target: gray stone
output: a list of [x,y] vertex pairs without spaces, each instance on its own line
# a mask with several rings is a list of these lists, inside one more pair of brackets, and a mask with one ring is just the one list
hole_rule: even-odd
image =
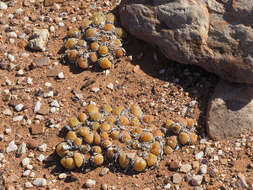
[[253,103],[252,99],[253,95],[253,87],[249,85],[237,84],[232,84],[224,81],[220,81],[217,86],[211,99],[209,106],[207,120],[207,130],[210,137],[217,139],[222,139],[228,137],[234,137],[238,136],[243,133],[253,131],[253,116],[252,118],[253,112]]
[[121,23],[124,28],[133,35],[138,38],[158,46],[167,58],[181,63],[198,65],[210,72],[214,72],[222,78],[233,82],[248,83],[253,84],[253,1],[251,0],[233,0],[229,1],[209,0],[175,0],[171,1],[167,0],[158,0],[154,1],[146,0],[126,0],[121,2],[119,9]]

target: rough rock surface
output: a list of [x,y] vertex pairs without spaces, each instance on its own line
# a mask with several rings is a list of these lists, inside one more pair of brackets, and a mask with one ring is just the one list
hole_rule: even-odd
[[213,95],[211,99],[208,112],[207,123],[207,129],[210,136],[217,139],[221,139],[230,136],[236,137],[245,132],[253,132],[253,99],[252,101],[253,93],[253,86],[248,85],[236,84],[232,84],[224,81],[220,81],[217,86]]
[[121,24],[133,35],[140,39],[157,45],[168,58],[184,64],[193,64],[198,65],[211,72],[215,73],[224,79],[234,82],[253,84],[253,78],[253,1],[251,0],[158,0],[152,1],[148,0],[123,0],[119,8]]
[[43,51],[45,51],[47,42],[48,40],[49,35],[49,31],[46,29],[38,29],[34,28],[32,36],[29,42],[29,47],[34,50]]

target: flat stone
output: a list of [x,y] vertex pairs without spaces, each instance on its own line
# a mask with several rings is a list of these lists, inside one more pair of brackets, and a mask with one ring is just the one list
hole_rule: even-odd
[[34,126],[30,127],[30,131],[32,135],[36,135],[43,134],[45,129],[44,128],[42,125],[32,125]]
[[172,176],[172,181],[174,184],[178,184],[182,182],[182,178],[180,174],[177,173]]
[[180,171],[180,172],[187,173],[191,171],[192,167],[190,164],[185,164],[181,166]]
[[192,1],[186,0],[157,0],[153,1],[147,0],[123,0],[119,6],[119,10],[121,25],[130,33],[134,36],[149,43],[154,44],[162,51],[167,58],[185,64],[192,64],[200,66],[210,72],[215,73],[222,78],[233,82],[253,84],[253,0],[235,0],[231,1],[209,0],[196,0]]
[[41,67],[50,65],[50,59],[48,57],[42,56],[44,57],[37,57],[33,59],[33,63],[38,67]]
[[253,87],[249,85],[237,84],[232,84],[224,81],[220,81],[217,86],[212,97],[209,105],[207,121],[207,130],[210,137],[217,139],[223,139],[227,137],[237,137],[243,133],[253,132],[253,116],[252,118],[253,112]]

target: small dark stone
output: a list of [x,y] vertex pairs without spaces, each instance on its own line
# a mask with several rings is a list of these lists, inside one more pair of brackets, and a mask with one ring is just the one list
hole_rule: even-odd
[[36,93],[33,95],[37,97],[42,95],[43,93],[43,92],[40,88],[39,90],[35,92]]

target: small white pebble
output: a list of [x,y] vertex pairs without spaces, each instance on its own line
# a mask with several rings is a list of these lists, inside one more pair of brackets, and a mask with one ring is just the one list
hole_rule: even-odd
[[33,185],[40,187],[46,186],[47,184],[47,183],[46,179],[42,178],[37,178],[33,181]]
[[44,152],[45,152],[47,148],[47,144],[43,143],[45,144],[43,144],[38,147],[39,151]]
[[15,14],[20,14],[24,11],[23,10],[22,8],[18,8],[17,10],[16,8]]
[[9,61],[14,62],[15,61],[15,57],[13,55],[9,54],[8,53],[7,57]]
[[39,111],[41,106],[41,102],[39,100],[35,103],[34,110],[35,113]]
[[105,71],[105,75],[108,76],[110,72],[110,70],[108,69],[106,70]]
[[29,163],[26,167],[27,169],[32,170],[33,168],[34,167],[30,164]]
[[60,79],[64,79],[64,75],[63,72],[60,72],[58,75],[59,80]]
[[42,154],[41,153],[37,159],[41,162],[45,159],[45,156]]
[[5,128],[5,133],[8,134],[10,134],[12,130],[10,129],[12,128],[7,128],[6,130]]
[[24,118],[22,117],[24,116],[20,115],[13,118],[14,123],[15,122],[18,121],[20,121]]
[[76,17],[72,17],[71,22],[73,23],[77,21]]
[[5,10],[9,7],[3,2],[0,2],[0,8],[1,10]]
[[31,172],[30,177],[33,178],[35,177],[35,173],[33,172]]
[[2,113],[5,115],[11,116],[12,114],[11,110],[7,108],[8,109],[5,109]]
[[26,182],[25,185],[26,188],[32,188],[33,186],[31,182]]
[[58,177],[60,178],[58,179],[65,179],[67,177],[66,173],[62,173],[61,174],[60,173]]
[[60,23],[58,24],[60,27],[64,27],[66,25],[62,22],[58,22]]
[[53,95],[53,91],[49,91],[48,93],[44,93],[43,97],[45,98],[49,97],[53,97],[54,93]]
[[222,155],[223,153],[223,151],[222,150],[218,150],[218,155]]
[[51,107],[50,110],[51,113],[55,113],[57,111],[56,107]]
[[24,167],[29,165],[30,163],[30,159],[27,157],[25,157],[22,161],[22,166]]
[[17,38],[17,34],[14,32],[9,32],[8,34],[7,32],[7,37],[12,38]]
[[33,79],[29,77],[27,79],[27,84],[28,84],[32,85],[33,83],[33,81],[32,83]]
[[95,87],[94,86],[91,90],[96,93],[97,92],[100,90],[99,88]]
[[96,182],[95,180],[89,179],[85,182],[85,187],[90,188],[95,186]]
[[55,27],[54,26],[50,26],[49,30],[50,30],[51,33],[54,33],[55,31]]
[[200,167],[200,170],[201,174],[206,174],[207,172],[207,165],[206,164],[202,164]]
[[21,68],[19,71],[18,69],[17,75],[19,76],[23,76],[24,74],[24,72]]
[[[19,37],[20,39],[25,39],[27,35],[26,35],[26,33],[22,33],[21,35],[19,35]],[[23,56],[23,54],[26,54],[26,53],[24,53],[22,54],[23,57],[25,57],[25,56]],[[27,57],[27,56],[26,56]]]
[[45,85],[47,87],[51,87],[53,85],[49,82],[46,82]]
[[218,155],[214,155],[213,158],[214,161],[218,161],[219,159]]
[[15,110],[18,112],[20,112],[24,107],[24,105],[23,104],[19,104],[15,106]]
[[50,105],[51,107],[55,107],[59,108],[60,106],[57,100],[55,100],[51,102]]
[[202,151],[200,152],[195,155],[195,159],[198,160],[202,159],[204,155],[204,152]]
[[17,145],[16,145],[14,140],[12,141],[11,141],[6,149],[6,153],[12,152],[17,150],[18,149]]
[[25,16],[24,19],[24,21],[29,21],[29,17]]
[[107,88],[111,89],[112,91],[114,89],[114,85],[111,83],[110,82],[107,86]]
[[29,170],[25,170],[22,175],[22,176],[26,177],[30,175],[29,174],[32,172]]
[[1,162],[4,158],[4,154],[2,153],[0,153],[0,160]]

